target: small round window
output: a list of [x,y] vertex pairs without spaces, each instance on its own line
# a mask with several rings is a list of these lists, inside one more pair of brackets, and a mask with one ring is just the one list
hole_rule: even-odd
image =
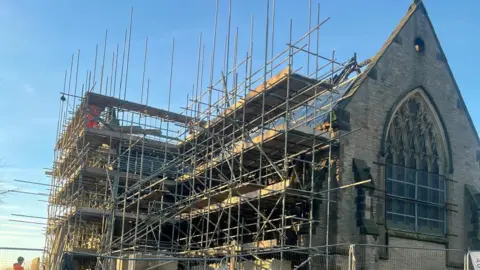
[[416,38],[415,41],[414,46],[415,44],[415,50],[418,52],[423,52],[425,48],[425,46],[424,41],[420,38]]

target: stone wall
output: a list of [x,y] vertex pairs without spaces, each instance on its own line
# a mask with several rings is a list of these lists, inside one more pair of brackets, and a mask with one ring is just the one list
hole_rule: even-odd
[[[331,216],[336,222],[336,243],[386,244],[389,235],[388,244],[399,242],[406,246],[431,245],[444,248],[466,249],[464,205],[464,184],[479,180],[480,172],[476,160],[476,151],[479,145],[477,135],[468,117],[468,113],[452,76],[446,59],[436,37],[423,4],[419,4],[408,18],[404,18],[405,24],[391,41],[366,78],[346,105],[346,109],[350,112],[350,121],[352,130],[359,130],[341,139],[340,160],[340,185],[353,183],[352,158],[364,159],[371,167],[371,173],[376,186],[374,214],[376,223],[380,229],[380,237],[361,236],[355,220],[355,189],[346,189],[338,193],[336,214]],[[384,132],[391,111],[402,98],[415,89],[422,91],[432,104],[441,121],[448,140],[452,170],[448,170],[446,175],[450,180],[448,186],[448,198],[449,208],[455,210],[447,212],[448,236],[441,239],[407,233],[405,239],[393,238],[394,232],[386,230],[384,212],[384,184],[385,180],[382,151]],[[417,37],[424,41],[424,52],[415,51],[414,42]],[[448,262],[462,262],[461,256],[449,254]],[[445,265],[445,260],[438,259],[441,263]],[[390,254],[391,260],[395,254]]]
[[446,252],[441,249],[445,249],[445,245],[427,242],[415,241],[400,238],[390,237],[389,240],[389,246],[392,247],[388,249],[388,259],[377,259],[378,264],[376,269],[382,270],[385,269],[423,269],[427,270],[448,269],[446,266]]

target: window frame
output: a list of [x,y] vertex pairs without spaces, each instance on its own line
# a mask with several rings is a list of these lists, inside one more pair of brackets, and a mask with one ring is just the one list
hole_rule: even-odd
[[[447,214],[446,210],[447,190],[447,185],[445,177],[439,174],[428,172],[414,168],[409,168],[404,166],[391,163],[386,164],[385,182],[386,186],[385,191],[386,198],[385,199],[385,217],[387,224],[387,228],[397,230],[401,230],[418,233],[438,236],[442,236],[446,234],[447,226]],[[392,189],[394,182],[405,186],[413,186],[415,191],[414,198],[405,196],[405,190],[403,196],[392,193],[389,193],[388,182],[392,183]],[[401,226],[392,226],[393,216],[401,216],[414,219],[414,229],[412,230],[399,228]],[[440,188],[441,184],[438,184],[439,188],[435,188],[430,186],[425,186],[418,183],[420,173],[427,174],[427,182],[431,175],[438,177],[437,181],[443,181],[443,189]],[[424,232],[419,225],[419,220],[437,222],[442,232],[440,234]],[[414,204],[415,214],[413,215],[404,212],[400,213],[393,208],[393,200]],[[420,199],[420,195],[419,188],[424,188],[438,192],[439,198],[439,202],[437,203]],[[419,209],[421,205],[425,206],[429,209],[437,208],[440,214],[438,219],[428,217],[429,212],[425,213],[427,217],[420,216]],[[392,173],[391,178],[388,172],[390,169],[393,173],[394,167],[403,169],[403,181],[395,178]],[[407,182],[408,171],[414,171],[415,175],[415,183]],[[404,222],[405,227],[409,226],[409,222]],[[389,208],[389,198],[391,204]],[[387,218],[391,215],[392,219]],[[405,203],[404,207],[407,207]]]
[[[422,88],[419,87],[409,92],[396,103],[388,117],[384,134],[382,155],[386,164],[384,176],[385,194],[385,215],[386,225],[388,229],[400,230],[422,234],[446,236],[448,225],[447,201],[448,195],[448,181],[445,176],[451,164],[450,147],[443,127],[443,123],[436,109]],[[394,219],[395,215],[405,216],[404,220],[400,219]],[[413,217],[413,207],[416,211]],[[407,217],[415,220],[408,220]]]

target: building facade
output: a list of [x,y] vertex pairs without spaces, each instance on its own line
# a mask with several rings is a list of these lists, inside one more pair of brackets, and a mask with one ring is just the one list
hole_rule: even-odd
[[[122,269],[269,269],[462,269],[466,250],[480,248],[480,197],[479,138],[423,3],[415,1],[378,53],[367,61],[358,64],[355,56],[345,63],[328,60],[325,66],[333,65],[331,70],[319,75],[321,68],[316,58],[316,72],[311,72],[312,61],[302,70],[302,61],[318,54],[293,45],[312,40],[310,36],[319,26],[295,42],[290,41],[288,48],[263,67],[272,66],[271,70],[252,71],[252,58],[248,56],[230,72],[222,72],[222,79],[191,99],[183,113],[176,113],[110,96],[104,93],[83,92],[70,120],[61,125],[57,141],[47,235],[51,266],[63,264],[67,258],[83,269],[98,267]],[[233,72],[233,85],[230,89],[226,81]],[[203,66],[199,48],[198,67]]]
[[[350,242],[361,244],[400,247],[414,247],[428,249],[478,249],[478,206],[476,202],[478,181],[480,174],[478,163],[479,138],[424,5],[421,1],[416,1],[409,8],[408,12],[361,76],[350,90],[351,96],[344,105],[350,116],[351,129],[357,130],[354,135],[341,139],[340,154],[341,169],[337,180],[339,185],[350,184],[355,178],[355,159],[363,159],[368,166],[374,183],[374,188],[359,188],[338,194],[338,202],[333,225],[336,229],[335,242],[340,243]],[[436,267],[458,266],[464,264],[462,251],[442,252],[431,265]],[[365,263],[366,269],[374,269],[375,262],[380,265],[396,258],[395,249],[377,248]],[[420,260],[430,260],[425,250],[419,250]]]

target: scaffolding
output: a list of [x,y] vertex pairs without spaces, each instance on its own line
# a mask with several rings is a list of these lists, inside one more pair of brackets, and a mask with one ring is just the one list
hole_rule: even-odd
[[[264,60],[260,67],[253,63],[253,16],[251,22],[249,50],[242,59],[238,51],[238,28],[233,39],[233,53],[231,53],[231,0],[229,6],[228,31],[225,44],[224,67],[215,67],[218,9],[217,0],[213,46],[208,76],[206,72],[205,47],[201,35],[198,47],[197,71],[194,87],[182,112],[172,112],[171,103],[175,43],[172,44],[168,106],[166,110],[149,106],[150,84],[143,69],[140,104],[126,100],[132,26],[125,35],[122,60],[119,64],[119,50],[113,53],[110,76],[106,75],[105,52],[98,79],[96,58],[93,75],[89,71],[77,96],[78,58],[74,87],[72,83],[74,56],[64,80],[53,166],[46,245],[48,262],[51,267],[61,264],[67,251],[84,270],[99,264],[112,270],[116,262],[111,259],[100,260],[87,254],[102,254],[107,258],[131,256],[142,257],[161,254],[175,258],[175,266],[181,269],[215,269],[222,263],[233,269],[273,268],[275,263],[284,269],[330,269],[330,204],[335,202],[335,194],[345,187],[337,183],[338,139],[351,133],[347,114],[341,107],[361,70],[355,55],[346,62],[336,61],[335,52],[327,58],[319,54],[319,30],[328,19],[320,20],[319,5],[316,25],[312,27],[312,5],[310,1],[308,32],[293,41],[293,20],[290,21],[289,38],[285,49],[274,56],[275,0],[271,9],[268,0],[266,26]],[[145,63],[147,59],[148,38],[145,45]],[[207,87],[202,86],[205,76],[208,80]]]

